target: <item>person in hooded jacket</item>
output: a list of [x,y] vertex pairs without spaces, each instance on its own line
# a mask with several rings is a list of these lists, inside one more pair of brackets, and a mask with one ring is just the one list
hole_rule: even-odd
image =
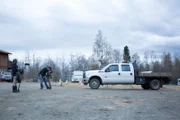
[[18,92],[17,87],[17,81],[18,83],[17,78],[18,67],[17,62],[18,62],[17,59],[13,59],[13,62],[11,66],[11,71],[13,84],[12,89],[13,92]]

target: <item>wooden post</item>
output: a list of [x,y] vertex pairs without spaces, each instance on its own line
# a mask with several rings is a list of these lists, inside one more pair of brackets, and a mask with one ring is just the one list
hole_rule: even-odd
[[59,86],[63,86],[61,79],[59,79]]

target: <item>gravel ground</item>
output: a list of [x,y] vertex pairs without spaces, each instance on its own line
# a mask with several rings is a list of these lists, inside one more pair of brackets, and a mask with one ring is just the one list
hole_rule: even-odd
[[158,91],[147,90],[143,90],[137,86],[132,87],[128,85],[124,86],[108,86],[102,87],[97,90],[93,90],[86,86],[81,86],[78,84],[73,84],[65,85],[62,87],[58,86],[54,83],[51,90],[44,89],[42,90],[39,89],[39,83],[22,83],[21,92],[19,93],[11,93],[11,83],[0,83],[0,120],[180,120],[180,87],[166,86]]

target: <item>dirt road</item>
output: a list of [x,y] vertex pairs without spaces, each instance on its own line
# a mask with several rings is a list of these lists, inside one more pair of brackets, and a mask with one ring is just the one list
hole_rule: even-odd
[[60,87],[54,84],[52,90],[45,90],[47,89],[39,90],[39,83],[23,83],[21,89],[21,93],[11,93],[11,83],[0,83],[0,120],[171,120],[180,120],[180,91],[179,87],[168,87],[161,89],[158,91],[147,90],[143,90],[139,87],[123,86],[110,86],[102,87],[97,90],[92,90],[88,87],[79,86],[67,85]]

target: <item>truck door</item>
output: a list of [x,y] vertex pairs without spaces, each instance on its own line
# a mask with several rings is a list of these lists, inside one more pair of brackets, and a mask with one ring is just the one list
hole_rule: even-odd
[[121,76],[119,81],[121,82],[119,83],[134,83],[134,76],[133,67],[128,64],[126,65],[127,64],[123,64],[125,65],[121,64],[121,68],[120,72],[121,70],[120,75]]
[[119,78],[119,65],[118,64],[116,65],[111,65],[107,68],[106,69],[102,75],[103,79],[103,83],[117,83],[117,82]]

